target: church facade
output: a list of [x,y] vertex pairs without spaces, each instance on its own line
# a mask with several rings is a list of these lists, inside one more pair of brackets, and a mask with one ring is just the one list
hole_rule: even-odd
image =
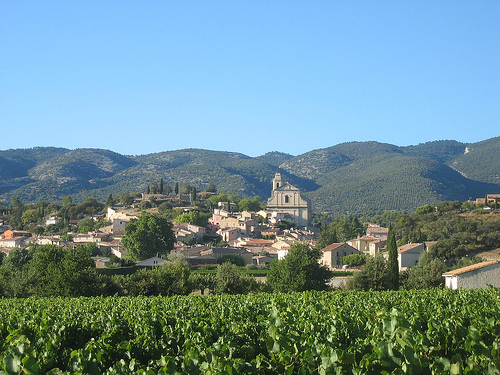
[[311,210],[309,201],[302,197],[300,189],[290,184],[284,180],[282,175],[278,170],[272,182],[273,186],[271,196],[268,200],[267,205],[267,211],[285,213],[289,216],[291,221],[295,223],[299,227],[305,227],[310,226],[311,220]]

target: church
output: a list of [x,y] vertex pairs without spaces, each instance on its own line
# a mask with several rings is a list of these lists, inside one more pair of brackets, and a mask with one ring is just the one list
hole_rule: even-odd
[[271,196],[268,200],[266,210],[269,212],[279,212],[288,214],[291,220],[299,227],[305,227],[310,226],[311,220],[311,210],[309,201],[302,197],[301,193],[299,188],[295,187],[284,180],[282,175],[278,170],[272,182],[273,186]]

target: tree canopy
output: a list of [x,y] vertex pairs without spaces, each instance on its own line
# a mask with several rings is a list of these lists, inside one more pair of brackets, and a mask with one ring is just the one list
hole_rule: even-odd
[[297,242],[292,245],[288,254],[281,260],[272,263],[270,272],[268,276],[267,283],[273,290],[280,292],[286,292],[312,290],[323,290],[327,289],[326,281],[329,279],[331,273],[327,268],[317,263],[320,256],[320,251],[312,248],[306,243]]
[[175,236],[172,230],[172,224],[166,219],[162,217],[143,211],[139,219],[133,220],[125,227],[125,233],[122,242],[128,253],[128,256],[135,260],[143,260],[158,255],[163,255],[169,252],[173,249],[175,242]]

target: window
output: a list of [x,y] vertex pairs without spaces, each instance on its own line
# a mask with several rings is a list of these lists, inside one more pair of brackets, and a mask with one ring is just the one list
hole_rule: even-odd
[[289,196],[287,195],[285,195],[285,203],[289,203]]

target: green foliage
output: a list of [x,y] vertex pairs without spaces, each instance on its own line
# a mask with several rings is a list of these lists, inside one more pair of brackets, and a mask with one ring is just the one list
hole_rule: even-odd
[[241,199],[238,203],[238,209],[240,212],[245,211],[252,211],[256,212],[261,210],[262,201],[260,197],[259,196],[255,196],[252,198],[245,198]]
[[383,256],[380,254],[375,257],[370,257],[360,272],[355,273],[352,279],[348,280],[347,287],[354,290],[375,291],[381,291],[390,289],[392,285],[388,282],[387,275],[387,263]]
[[138,220],[131,220],[129,224],[125,227],[125,232],[122,243],[127,250],[127,255],[135,260],[143,260],[156,255],[163,255],[171,251],[175,243],[175,236],[172,230],[172,225],[168,220],[150,213],[143,211]]
[[493,288],[488,290],[460,291],[439,290],[386,292],[382,293],[350,292],[327,293],[315,292],[280,294],[110,298],[0,299],[0,372],[15,373],[66,374],[72,373],[105,374],[322,374],[396,374],[400,373],[443,374],[494,374],[500,371],[500,359],[497,348],[500,343],[500,326],[497,319],[500,290]]
[[322,230],[318,239],[317,244],[318,248],[321,249],[333,243],[341,243],[358,237],[364,233],[364,228],[359,219],[356,215],[344,215],[342,216],[338,216],[331,222],[328,225],[322,224]]
[[3,286],[4,294],[9,297],[22,297],[35,296],[39,297],[50,296],[65,296],[69,297],[99,295],[99,290],[97,286],[97,276],[94,263],[90,256],[91,255],[86,247],[78,247],[74,249],[66,249],[53,245],[44,245],[31,250],[25,249],[14,249],[0,268],[0,282]]
[[218,256],[217,263],[219,264],[230,263],[236,266],[241,267],[245,266],[245,262],[243,257],[239,255],[226,254],[219,257]]
[[182,213],[174,218],[174,222],[179,223],[188,223],[204,227],[208,224],[208,218],[212,215],[208,213],[201,213],[197,210],[190,210],[192,211]]
[[[311,200],[315,210],[339,213],[357,213],[397,210],[411,211],[423,205],[448,200],[463,201],[470,197],[477,197],[500,188],[495,155],[499,153],[499,137],[467,146],[470,152],[464,154],[464,144],[454,141],[439,141],[416,146],[402,147],[374,142],[352,142],[312,151],[296,157],[272,152],[256,158],[236,153],[193,149],[173,151],[130,157],[123,156],[106,150],[86,149],[75,150],[42,148],[33,154],[33,150],[13,150],[1,151],[0,166],[4,183],[1,198],[10,200],[17,196],[26,202],[60,200],[70,195],[76,204],[91,195],[103,202],[111,195],[145,190],[147,184],[151,184],[151,190],[161,191],[162,179],[166,176],[173,185],[177,180],[201,190],[211,183],[217,186],[218,190],[244,198],[258,195],[265,198],[270,195],[270,183],[279,161],[283,171],[292,184],[303,189]],[[18,226],[23,225],[19,216],[12,221]]]
[[359,254],[353,254],[341,257],[340,258],[340,264],[345,264],[349,266],[350,267],[355,267],[359,266],[364,265],[369,258],[369,255]]
[[215,287],[214,291],[217,293],[240,294],[245,292],[243,277],[241,275],[237,266],[230,262],[226,262],[221,264],[217,268],[217,272],[215,278]]
[[209,192],[216,193],[217,191],[216,185],[212,182],[210,182],[207,186],[205,190],[205,192]]
[[392,227],[393,226],[389,226],[388,238],[387,240],[386,249],[388,253],[387,272],[387,281],[390,289],[395,290],[399,290],[399,272],[398,251],[394,231]]
[[92,218],[86,218],[81,220],[80,220],[77,225],[78,227],[78,232],[81,233],[87,233],[93,230],[96,223],[95,222]]
[[289,252],[284,259],[271,263],[271,269],[268,278],[267,283],[274,291],[283,292],[313,290],[323,290],[327,289],[326,282],[330,277],[330,273],[328,269],[318,263],[320,255],[319,250],[310,248],[309,244],[296,242],[291,247]]
[[446,270],[446,266],[443,261],[437,259],[433,259],[428,253],[424,253],[420,258],[418,264],[410,269],[408,278],[406,284],[402,286],[407,289],[419,289],[444,288],[444,279],[442,275]]

